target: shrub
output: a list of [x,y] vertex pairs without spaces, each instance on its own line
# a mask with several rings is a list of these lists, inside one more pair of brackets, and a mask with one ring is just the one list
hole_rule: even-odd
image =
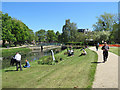
[[56,63],[54,62],[52,62],[52,65],[56,65]]
[[52,61],[52,57],[51,56],[43,60],[43,63],[46,64],[50,65]]
[[39,60],[41,61],[38,61],[38,65],[39,64],[43,65],[44,64],[43,60]]
[[111,44],[115,44],[114,40],[113,42],[112,40]]
[[60,58],[59,57],[55,57],[55,61],[56,63],[60,62]]
[[49,57],[42,60],[40,60],[39,59],[38,64],[44,65],[43,64],[51,65],[55,65],[55,63],[57,63],[63,60],[61,59],[63,58],[57,57],[55,57],[55,62],[53,61],[52,56],[49,56]]
[[62,58],[60,58],[60,61],[62,61]]

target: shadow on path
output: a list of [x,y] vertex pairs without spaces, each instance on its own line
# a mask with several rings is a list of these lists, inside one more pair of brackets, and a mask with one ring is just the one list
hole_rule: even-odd
[[103,63],[105,62],[90,62],[93,63],[98,64]]

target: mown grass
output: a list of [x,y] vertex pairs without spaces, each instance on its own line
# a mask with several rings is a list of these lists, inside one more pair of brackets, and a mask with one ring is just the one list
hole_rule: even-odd
[[120,47],[110,47],[109,51],[115,54],[120,56]]
[[12,56],[16,54],[16,52],[23,53],[30,51],[30,49],[28,48],[16,48],[12,49],[2,49],[2,57]]
[[[32,65],[30,66],[32,67],[23,69],[23,71],[9,71],[11,70],[15,70],[15,67],[11,67],[7,69],[2,70],[2,76],[3,74],[2,81],[2,87],[5,88],[72,88],[76,87],[81,88],[91,88],[93,82],[96,69],[96,64],[91,62],[97,62],[98,57],[96,53],[95,52],[88,49],[86,50],[88,54],[85,56],[79,56],[81,52],[78,48],[76,51],[75,49],[75,55],[71,57],[69,57],[66,55],[63,54],[67,51],[65,50],[63,51],[55,55],[55,56],[63,58],[63,60],[57,64],[55,65],[39,65],[37,62],[37,61],[29,63]],[[46,58],[45,56],[44,58]]]

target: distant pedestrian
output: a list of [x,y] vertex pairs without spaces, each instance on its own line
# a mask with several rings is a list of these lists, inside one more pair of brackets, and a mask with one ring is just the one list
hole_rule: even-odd
[[104,61],[102,62],[106,62],[108,57],[109,46],[108,46],[106,42],[104,42],[104,46],[102,47],[103,53],[103,57]]
[[41,51],[43,51],[43,46],[41,46]]
[[[22,71],[21,62],[21,55],[17,52],[14,59],[16,60],[16,71],[18,71],[18,68],[20,68],[21,72]],[[17,66],[19,65],[19,67]]]
[[96,51],[98,51],[99,45],[99,43],[97,43],[96,46]]

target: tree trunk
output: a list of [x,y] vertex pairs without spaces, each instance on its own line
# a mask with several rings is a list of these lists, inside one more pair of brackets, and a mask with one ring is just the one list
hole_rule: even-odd
[[9,46],[11,46],[11,41],[9,41]]
[[16,44],[18,43],[14,42],[15,47],[18,45]]
[[5,47],[5,40],[3,40],[2,45],[2,47]]

